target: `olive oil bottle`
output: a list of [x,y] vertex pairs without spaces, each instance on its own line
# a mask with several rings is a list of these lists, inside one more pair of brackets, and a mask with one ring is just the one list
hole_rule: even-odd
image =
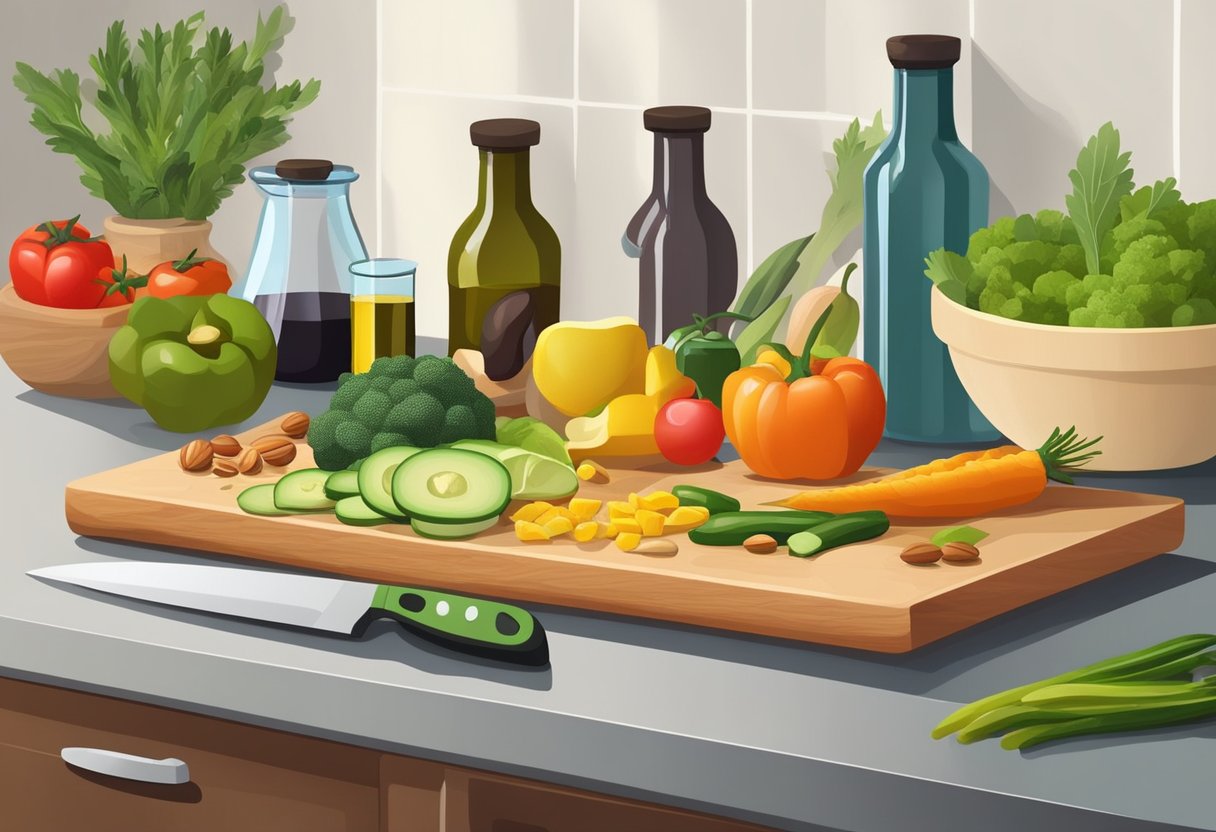
[[455,233],[449,252],[448,265],[449,299],[449,354],[463,348],[480,349],[483,322],[492,305],[509,293],[524,290],[532,294],[534,313],[533,325],[537,333],[560,319],[560,245],[554,229],[533,206],[530,189],[530,148],[540,142],[540,127],[538,122],[520,119],[494,119],[472,123],[470,130],[472,143],[479,148],[479,181],[476,207]]
[[353,276],[350,309],[351,331],[351,371],[355,373],[366,372],[377,358],[415,354],[415,317],[414,284],[416,263],[407,260],[381,258],[356,262],[349,268]]

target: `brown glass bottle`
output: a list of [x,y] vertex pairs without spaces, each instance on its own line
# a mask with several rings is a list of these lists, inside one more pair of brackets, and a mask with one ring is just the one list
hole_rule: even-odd
[[479,349],[484,319],[495,303],[508,294],[522,290],[532,294],[535,332],[560,320],[560,245],[555,231],[533,205],[530,190],[530,147],[539,144],[540,124],[525,119],[495,119],[472,123],[470,130],[472,143],[479,148],[479,179],[477,205],[453,236],[448,259],[449,302],[449,354],[460,348]]
[[736,294],[738,278],[737,250],[731,226],[706,193],[704,165],[704,136],[711,123],[711,110],[701,107],[673,106],[647,109],[643,118],[644,128],[654,133],[654,167],[652,192],[629,222],[621,243],[628,255],[639,258],[639,322],[653,343],[659,343],[675,328],[691,323],[693,314],[707,315],[728,309]]

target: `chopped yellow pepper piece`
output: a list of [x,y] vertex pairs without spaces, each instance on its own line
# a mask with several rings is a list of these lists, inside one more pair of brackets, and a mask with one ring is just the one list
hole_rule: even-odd
[[602,505],[602,501],[596,499],[578,498],[573,498],[569,504],[569,510],[581,521],[587,521],[593,519]]
[[619,532],[618,527],[613,523],[606,523],[598,522],[597,537],[600,538],[612,539],[617,537]]
[[580,480],[598,483],[607,483],[611,479],[606,468],[592,460],[588,459],[583,461],[576,470],[577,475]]
[[580,517],[568,508],[561,506],[553,506],[548,509],[534,521],[543,525],[556,518],[564,518],[570,521],[572,525],[580,521]]
[[615,541],[618,548],[626,552],[631,551],[641,543],[642,538],[640,534],[622,532],[617,536]]
[[515,521],[515,532],[518,539],[524,542],[546,542],[550,540],[550,533],[545,527],[529,521],[521,520]]
[[610,519],[614,519],[620,517],[632,517],[636,511],[635,506],[627,502],[621,501],[609,501],[607,505],[609,513]]
[[589,521],[580,523],[574,527],[573,534],[575,540],[581,543],[590,542],[598,536],[599,528],[599,524],[594,521]]
[[664,532],[664,526],[667,519],[660,513],[644,509],[640,509],[635,516],[643,535],[647,537],[661,536]]
[[574,523],[566,517],[562,516],[556,516],[544,523],[543,528],[549,533],[550,537],[556,537],[571,532],[574,528]]
[[621,517],[613,519],[612,523],[620,533],[627,533],[642,534],[642,528],[639,522],[632,517]]
[[701,525],[707,521],[710,515],[707,508],[699,506],[683,506],[674,510],[666,520],[665,531],[671,533],[686,532]]
[[675,495],[665,491],[657,491],[647,494],[638,496],[637,508],[646,509],[652,511],[660,511],[664,509],[673,509],[679,507],[679,500]]
[[536,501],[525,505],[521,507],[509,518],[516,521],[534,521],[552,507],[550,503],[542,501]]

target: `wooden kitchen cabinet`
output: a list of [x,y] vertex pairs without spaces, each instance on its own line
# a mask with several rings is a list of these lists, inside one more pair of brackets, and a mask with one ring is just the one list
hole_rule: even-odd
[[[379,752],[171,710],[18,681],[0,680],[0,829],[27,832],[65,832],[79,828],[95,832],[253,832],[374,832],[379,826]],[[94,747],[151,758],[179,758],[189,765],[190,782],[182,785],[153,785],[95,774],[68,766],[60,757],[62,747]]]
[[[57,832],[80,828],[95,832],[472,832],[755,832],[761,828],[712,817],[365,749],[173,710],[26,682],[0,679],[0,831]],[[189,766],[190,782],[179,785],[149,784],[86,771],[64,763],[60,750],[80,745],[156,759],[179,758]]]

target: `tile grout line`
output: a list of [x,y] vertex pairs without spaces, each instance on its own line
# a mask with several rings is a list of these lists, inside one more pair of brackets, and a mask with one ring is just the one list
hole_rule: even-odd
[[1181,130],[1182,92],[1181,88],[1182,0],[1174,0],[1173,7],[1172,101],[1172,159],[1173,175],[1176,180],[1181,181]]
[[746,245],[744,260],[746,267],[743,277],[744,281],[753,271],[753,247],[755,220],[754,213],[754,152],[753,129],[754,118],[753,105],[753,0],[745,0],[745,103],[746,107],[745,124],[745,155],[746,159],[745,184],[746,199],[745,220],[747,224],[745,241]]
[[[525,103],[572,108],[579,107],[626,110],[640,112],[651,105],[635,104],[519,94],[498,94],[405,87],[385,85],[382,92],[398,94],[490,101],[505,103]],[[850,123],[856,115],[825,111],[784,110],[742,107],[710,106],[714,113],[749,115],[765,117],[838,122],[844,124]]]
[[383,41],[384,37],[383,14],[383,0],[376,0],[376,90],[375,141],[374,160],[376,168],[375,193],[376,213],[375,227],[376,239],[374,256],[382,256],[383,250],[384,181],[385,177],[382,167],[383,153],[383,121],[384,99],[383,68]]
[[581,0],[574,0],[572,27],[573,32],[572,41],[572,105],[572,115],[573,119],[572,134],[572,151],[573,173],[577,181],[578,163],[578,145],[580,116],[577,105],[581,96],[580,60]]

